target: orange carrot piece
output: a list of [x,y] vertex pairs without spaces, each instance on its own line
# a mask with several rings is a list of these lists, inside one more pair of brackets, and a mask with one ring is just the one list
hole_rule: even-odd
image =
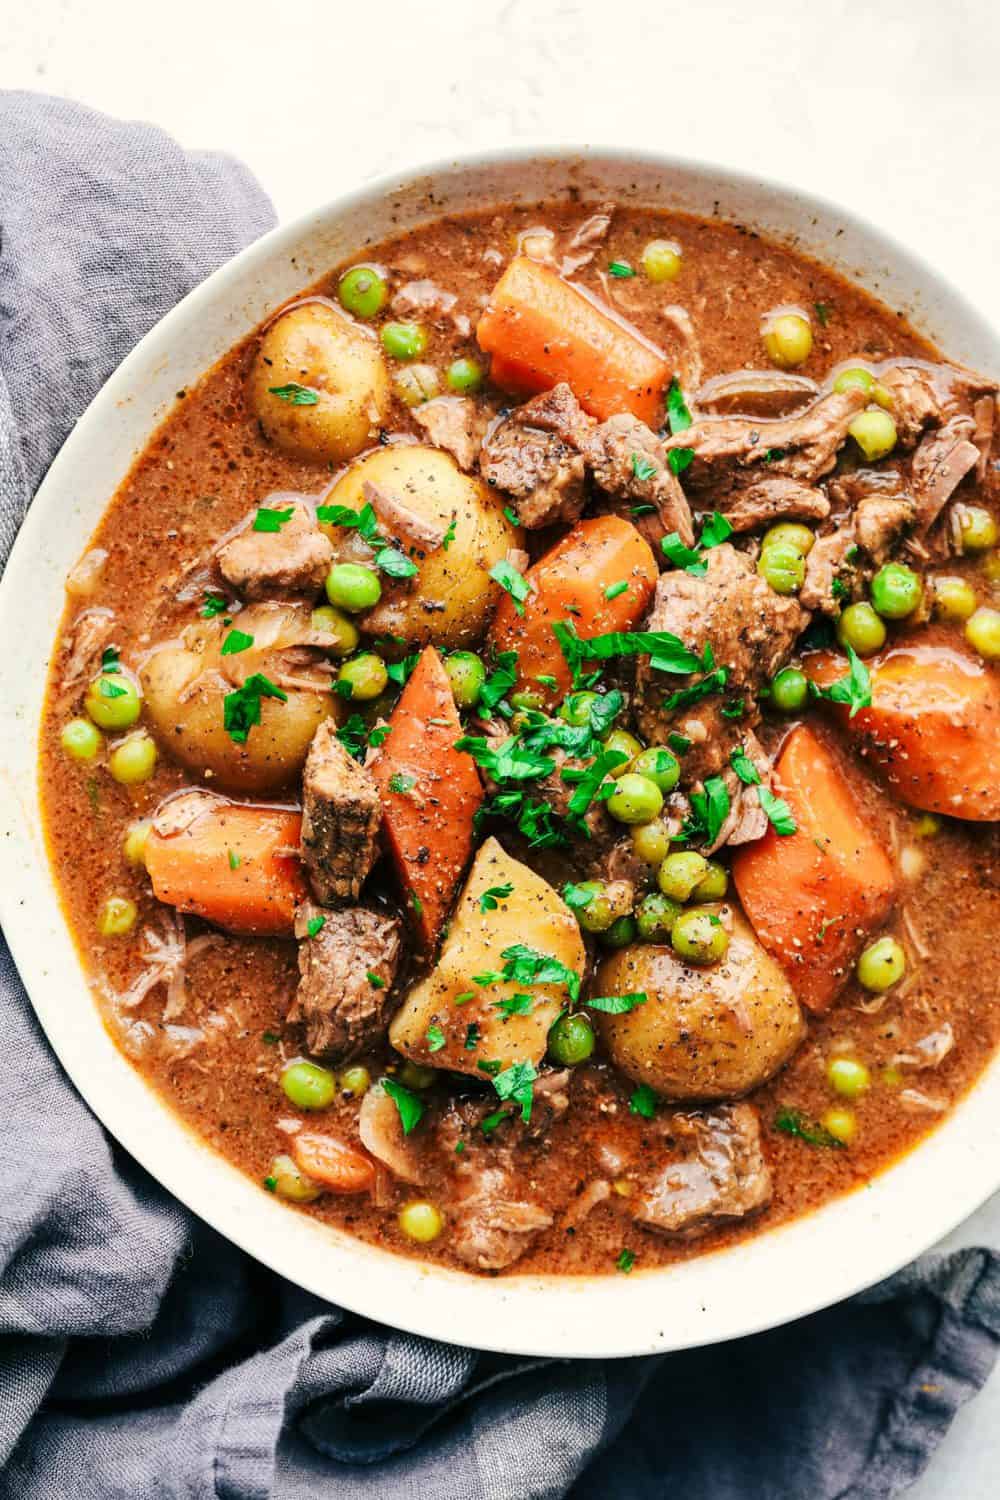
[[[880,767],[890,788],[901,800],[914,807],[972,821],[1000,820],[1000,689],[993,670],[952,647],[921,645],[896,647],[867,662],[872,688],[872,705],[849,717],[846,709],[837,713],[845,730],[860,741],[861,753]],[[805,671],[824,687],[845,674],[844,659],[827,652],[806,658]]]
[[421,944],[428,952],[434,947],[451,904],[455,888],[473,848],[473,818],[484,797],[475,762],[469,754],[454,747],[463,732],[450,683],[437,650],[428,646],[422,653],[390,717],[390,732],[370,769],[382,799],[384,836],[401,884],[410,905]]
[[628,410],[654,428],[662,421],[664,394],[672,373],[664,352],[613,310],[544,264],[519,255],[513,259],[495,286],[477,328],[478,343],[493,356],[491,377],[496,384],[520,394],[537,393],[566,380],[585,410],[601,420]]
[[[580,638],[633,629],[645,615],[659,576],[652,550],[630,522],[610,514],[580,521],[548,552],[528,570],[526,577],[533,587],[519,615],[514,600],[505,593],[496,611],[491,629],[491,640],[496,652],[518,650],[518,688],[538,693],[549,704],[560,700],[572,685],[571,673],[551,627],[555,621],[572,621]],[[608,600],[606,590],[624,581],[629,587]],[[537,681],[538,675],[555,679],[555,687]]]
[[300,1170],[332,1192],[345,1195],[361,1193],[371,1189],[375,1181],[375,1166],[368,1156],[334,1136],[319,1132],[301,1131],[292,1136],[291,1154]]
[[771,828],[762,840],[737,850],[731,870],[743,907],[762,945],[783,965],[801,1002],[815,1013],[826,1011],[846,981],[868,934],[883,923],[894,901],[895,881],[890,860],[869,829],[832,754],[807,726],[796,727],[786,741],[776,765],[777,789],[792,809],[798,831],[781,837]]
[[206,799],[207,807],[184,828],[167,834],[151,830],[145,847],[145,862],[157,899],[231,931],[247,935],[292,937],[296,907],[309,895],[295,848],[300,844],[301,814],[291,810]]

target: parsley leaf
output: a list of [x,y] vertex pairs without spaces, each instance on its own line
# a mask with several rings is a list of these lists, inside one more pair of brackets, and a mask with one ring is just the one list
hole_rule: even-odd
[[826,327],[829,321],[830,309],[828,305],[821,302],[815,302],[813,305],[818,321],[822,327]]
[[499,584],[510,596],[519,615],[524,615],[524,600],[529,596],[531,589],[527,581],[509,561],[502,559],[489,570],[489,577]]
[[785,1107],[779,1110],[774,1120],[774,1129],[801,1140],[810,1145],[838,1149],[843,1148],[845,1144],[822,1126],[810,1121],[799,1111]]
[[375,552],[373,560],[377,568],[393,579],[404,579],[411,578],[417,575],[419,570],[416,564],[395,547],[386,544],[378,547]]
[[390,578],[403,579],[415,577],[419,570],[414,562],[386,540],[380,533],[374,507],[367,500],[359,510],[344,505],[318,506],[316,514],[319,521],[349,529],[355,529],[374,552],[373,564]]
[[533,1096],[533,1085],[538,1075],[534,1066],[529,1060],[514,1063],[494,1076],[493,1085],[499,1098],[503,1101],[511,1100],[520,1106],[522,1121],[526,1123],[530,1120]]
[[220,654],[226,656],[239,653],[248,649],[254,644],[254,637],[251,635],[234,628],[229,631],[223,641]]
[[668,746],[677,754],[682,755],[687,753],[692,748],[692,742],[690,738],[678,732],[670,732],[667,737]]
[[493,1006],[507,1016],[532,1014],[534,1001],[531,995],[524,993],[518,993],[508,998],[493,1002]]
[[676,434],[690,428],[692,424],[692,418],[678,380],[675,376],[671,381],[667,394],[666,403],[668,421],[671,434]]
[[381,1081],[382,1087],[396,1105],[404,1135],[409,1135],[423,1117],[425,1105],[418,1095],[391,1077],[385,1076]]
[[492,711],[515,685],[517,680],[518,653],[516,649],[496,654],[494,669],[487,678],[480,692],[478,707],[480,716],[489,718]]
[[647,1119],[654,1119],[658,1100],[656,1093],[649,1085],[640,1084],[630,1097],[629,1106],[630,1113],[635,1114]]
[[592,997],[585,1002],[588,1007],[602,1012],[614,1015],[626,1014],[648,1002],[648,995],[644,992],[631,992],[619,995]]
[[453,516],[442,539],[441,545],[443,550],[447,551],[451,543],[455,538],[457,530],[457,518]]
[[237,870],[240,866],[241,861],[240,856],[231,848],[228,852],[228,863],[231,870]]
[[612,276],[619,279],[626,279],[634,277],[636,273],[634,269],[631,265],[623,261],[615,260],[608,263],[608,273]]
[[694,450],[686,447],[671,449],[668,453],[668,463],[673,473],[678,476],[686,470],[694,459]]
[[280,689],[261,673],[252,673],[240,688],[226,695],[223,702],[224,727],[234,742],[240,744],[246,743],[251,728],[261,720],[261,700],[265,697],[287,702],[287,694]]
[[116,674],[122,672],[118,648],[112,645],[105,648],[102,653],[100,670],[102,674]]
[[291,518],[294,512],[294,507],[290,506],[285,509],[273,509],[265,507],[258,508],[252,527],[253,531],[265,533],[278,533],[281,529]]
[[319,401],[319,393],[296,382],[290,382],[281,386],[269,388],[267,392],[292,405],[303,406],[316,405]]
[[[657,464],[650,458],[634,451],[631,455],[631,464],[633,476],[640,481],[646,481],[652,479],[658,472]],[[656,509],[650,505],[649,510]],[[634,507],[633,514],[638,507]]]
[[210,619],[225,612],[228,607],[226,599],[222,595],[212,592],[206,592],[200,613],[203,618]]
[[755,766],[742,747],[737,747],[731,752],[730,763],[740,781],[749,786],[760,785],[760,776]]
[[616,1268],[622,1273],[626,1274],[630,1273],[634,1266],[636,1257],[634,1252],[627,1248],[623,1248],[620,1253],[615,1262]]
[[710,845],[715,843],[730,811],[731,801],[725,781],[718,775],[706,779],[702,792],[692,792],[689,797],[692,813],[683,826],[682,831],[684,838]]
[[367,969],[366,974],[366,978],[371,987],[377,990],[383,989],[387,986],[385,980],[379,975],[373,971]]
[[687,547],[676,532],[671,533],[661,539],[661,550],[676,567],[683,569],[693,576],[702,577],[708,572],[704,552],[722,544],[732,533],[733,528],[724,515],[714,511],[703,526],[697,543],[694,549]]
[[417,777],[405,773],[397,772],[391,776],[388,784],[390,791],[402,795],[407,795],[416,784]]
[[724,667],[718,667],[708,673],[699,681],[684,688],[676,690],[663,698],[661,706],[665,711],[671,711],[688,706],[723,689],[728,679],[728,670]]
[[837,704],[850,705],[850,715],[852,719],[860,709],[870,706],[872,701],[870,673],[851,645],[847,645],[846,649],[851,667],[848,675],[825,688],[810,680],[810,692],[814,697],[824,699]]
[[519,517],[510,505],[506,505],[503,510],[504,517],[514,526],[519,528],[521,524]]
[[326,917],[322,915],[318,915],[308,919],[307,926],[307,930],[309,938],[315,938],[326,924]]
[[502,978],[522,984],[556,984],[565,986],[572,1001],[578,1000],[581,982],[580,975],[567,967],[558,959],[522,944],[515,944],[501,951],[501,957],[505,962]]
[[576,911],[586,907],[596,898],[597,890],[568,882],[563,888],[562,895],[566,904],[571,910]]
[[426,1036],[428,1046],[428,1050],[432,1053],[442,1050],[446,1045],[446,1039],[443,1031],[439,1025],[432,1024],[427,1027]]
[[797,832],[797,824],[791,809],[785,800],[776,796],[768,787],[761,785],[758,792],[760,803],[776,833],[781,836],[788,836]]
[[[113,682],[102,676],[99,680],[99,693],[102,698],[109,700],[114,700],[126,696],[128,690],[119,684]],[[120,672],[120,667],[115,669]]]
[[627,591],[629,587],[628,582],[623,580],[609,585],[604,589],[604,596],[607,601],[611,601]]
[[499,901],[507,898],[515,891],[512,883],[508,882],[501,885],[493,886],[484,891],[479,898],[480,913],[496,910],[498,906]]
[[681,676],[700,670],[703,663],[676,635],[665,631],[641,632],[614,632],[587,638],[579,638],[572,621],[556,621],[551,628],[576,681],[582,663],[593,660],[608,660],[621,656],[648,654],[652,668]]

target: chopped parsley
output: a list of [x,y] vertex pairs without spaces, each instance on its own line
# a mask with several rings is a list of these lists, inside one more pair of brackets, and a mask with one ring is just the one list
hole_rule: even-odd
[[779,1110],[774,1120],[774,1129],[801,1140],[810,1145],[836,1149],[842,1149],[845,1144],[822,1126],[807,1119],[800,1111],[785,1107]]
[[419,1122],[424,1113],[424,1104],[418,1095],[393,1078],[384,1077],[381,1085],[396,1105],[404,1135],[409,1135]]
[[387,724],[378,725],[369,730],[362,716],[354,712],[336,732],[337,738],[351,756],[360,759],[367,745],[377,748],[383,743],[391,731],[391,726]]
[[498,653],[495,658],[495,666],[488,676],[480,692],[478,711],[481,717],[490,718],[493,710],[516,684],[517,676],[518,654],[516,650]]
[[679,675],[685,675],[701,670],[706,663],[690,650],[678,636],[666,631],[614,632],[581,639],[571,621],[556,621],[551,627],[577,684],[583,662],[611,660],[616,657],[649,654],[652,669]]
[[234,628],[229,631],[223,641],[220,655],[226,656],[240,653],[250,648],[254,643],[254,636]]
[[412,891],[410,896],[412,909],[415,915],[420,916],[423,912],[423,903],[416,891]]
[[619,995],[592,997],[585,1002],[589,1008],[613,1015],[627,1014],[642,1005],[646,1004],[649,996],[644,992],[632,992]]
[[439,1025],[432,1024],[427,1027],[426,1036],[429,1052],[434,1053],[443,1049],[446,1045],[446,1039],[443,1031]]
[[849,705],[851,719],[861,709],[870,706],[872,701],[870,675],[868,669],[849,644],[846,648],[850,665],[849,675],[824,688],[810,680],[809,689],[812,696],[838,704]]
[[597,893],[594,889],[568,882],[563,888],[562,895],[566,904],[571,910],[575,911],[585,908],[595,899]]
[[740,781],[747,785],[760,785],[760,777],[756,768],[742,747],[736,747],[730,755],[730,763]]
[[[668,389],[666,404],[668,422],[671,434],[675,435],[688,429],[692,424],[692,418],[679,383],[675,376]],[[694,458],[694,450],[689,448],[674,448],[668,452],[668,462],[672,472],[677,476],[685,471]]]
[[240,856],[231,848],[228,852],[228,863],[230,869],[235,871],[240,867],[241,861]]
[[618,1271],[624,1274],[629,1274],[633,1268],[636,1259],[635,1252],[627,1248],[623,1248],[620,1253],[615,1262],[616,1267]]
[[515,527],[520,527],[520,519],[511,506],[506,505],[503,510],[504,517]]
[[404,579],[411,578],[417,575],[419,570],[416,564],[398,549],[385,543],[376,549],[373,560],[377,568],[393,579]]
[[613,277],[620,279],[626,279],[634,277],[636,273],[633,267],[625,261],[615,260],[608,263],[608,273]]
[[319,401],[319,393],[296,382],[289,382],[282,386],[267,388],[269,393],[292,405],[303,406],[316,405]]
[[[101,697],[110,700],[114,700],[127,695],[127,689],[118,684],[112,682],[102,676],[99,680],[99,692]],[[120,671],[120,668],[116,668],[115,671]]]
[[280,1034],[269,1031],[262,1032],[262,1041],[268,1045],[276,1045],[280,1040]]
[[830,314],[830,306],[821,302],[815,302],[813,305],[818,321],[822,327],[826,327],[828,323]]
[[502,978],[521,984],[551,984],[564,985],[571,999],[575,1002],[579,997],[581,980],[579,974],[565,966],[560,960],[522,944],[515,944],[501,951],[501,957],[505,962]]
[[723,718],[730,720],[737,720],[743,717],[746,711],[745,706],[745,701],[741,698],[729,700],[729,701],[721,706],[720,711]]
[[116,674],[122,672],[118,648],[112,645],[105,648],[102,654],[100,671],[104,674]]
[[321,932],[326,923],[326,917],[323,915],[318,915],[308,919],[307,926],[307,930],[309,938],[314,938]]
[[786,451],[784,448],[768,448],[763,455],[763,461],[766,463],[778,462],[786,457]]
[[388,678],[400,686],[404,686],[419,660],[419,653],[413,653],[406,656],[400,661],[387,664],[386,670]]
[[797,824],[791,809],[785,800],[776,796],[768,787],[761,785],[758,791],[758,798],[763,809],[776,833],[781,836],[789,836],[797,832]]
[[[640,481],[647,481],[653,478],[658,472],[658,467],[655,461],[647,456],[634,451],[631,455],[631,464],[633,476]],[[650,505],[649,510],[656,509]],[[639,508],[635,506],[633,513]]]
[[402,579],[414,577],[419,571],[415,563],[387,541],[380,533],[374,508],[369,501],[358,510],[342,505],[319,506],[316,513],[318,521],[348,529],[355,529],[373,551],[375,566],[391,578]]
[[490,887],[479,896],[479,905],[481,913],[496,910],[500,900],[504,900],[513,894],[514,888],[512,883],[508,882],[500,885]]
[[474,1022],[467,1026],[464,1044],[464,1050],[471,1051],[476,1050],[481,1039],[481,1032],[478,1023]]
[[229,606],[224,596],[214,592],[206,592],[200,613],[203,618],[210,619],[225,612]]
[[689,841],[695,841],[710,846],[716,842],[730,811],[731,801],[725,781],[719,775],[705,779],[702,792],[690,792],[691,814],[682,827],[682,837]]
[[667,712],[691,705],[722,690],[728,681],[728,670],[724,667],[718,667],[710,671],[697,682],[686,687],[672,692],[663,698],[661,706]]
[[532,1014],[534,1002],[531,995],[526,993],[518,993],[510,997],[493,1002],[493,1007],[508,1016]]
[[275,509],[264,507],[259,508],[252,525],[252,529],[257,532],[268,533],[278,533],[291,518],[294,513],[294,507],[290,506],[284,509]]
[[366,978],[368,982],[373,988],[377,990],[385,988],[385,980],[379,975],[373,971],[369,970],[366,973]]
[[618,597],[627,591],[629,587],[628,581],[619,581],[607,586],[604,591],[604,597],[609,602]]
[[670,732],[667,737],[668,746],[678,755],[686,754],[692,748],[692,742],[690,738],[678,732]]
[[647,1119],[654,1119],[658,1100],[656,1093],[649,1085],[641,1084],[635,1090],[629,1100],[629,1112]]
[[447,551],[451,543],[455,538],[457,530],[457,518],[453,516],[442,539],[441,545],[443,550]]
[[276,1192],[277,1184],[277,1178],[272,1175],[270,1175],[262,1179],[264,1187],[270,1192]]
[[530,1120],[533,1097],[533,1085],[538,1075],[534,1066],[530,1061],[520,1061],[512,1064],[497,1074],[493,1079],[493,1086],[499,1098],[503,1101],[512,1101],[520,1107],[522,1121],[526,1123]]
[[245,744],[251,728],[260,722],[262,698],[272,698],[287,703],[287,694],[261,673],[252,673],[241,687],[226,695],[223,702],[224,728],[236,744]]
[[390,791],[402,795],[408,795],[416,784],[417,777],[405,773],[397,772],[391,776],[388,784]]
[[489,577],[499,584],[510,596],[519,615],[524,615],[524,600],[529,596],[531,589],[527,581],[509,561],[502,559],[489,570]]
[[695,548],[689,548],[683,543],[677,532],[672,532],[661,539],[661,551],[676,567],[684,570],[693,576],[702,577],[707,573],[707,562],[703,554],[725,541],[732,533],[733,528],[724,515],[714,511],[703,526]]

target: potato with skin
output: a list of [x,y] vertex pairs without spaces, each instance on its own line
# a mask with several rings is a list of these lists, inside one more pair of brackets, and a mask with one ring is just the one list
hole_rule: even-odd
[[[517,1060],[540,1064],[546,1050],[549,1029],[569,1000],[566,985],[554,983],[526,984],[507,980],[479,986],[473,977],[504,970],[503,950],[519,943],[557,959],[576,974],[582,974],[586,956],[577,921],[553,888],[531,869],[510,857],[495,838],[487,839],[478,852],[452,918],[450,929],[434,969],[411,989],[388,1030],[391,1045],[418,1063],[484,1077],[479,1061],[499,1061],[505,1068]],[[530,1013],[508,1015],[496,1004],[519,994],[531,995]],[[491,897],[496,909],[482,910],[480,898],[491,889],[511,885],[510,895]],[[446,1045],[431,1051],[430,1027],[439,1028]],[[473,1025],[478,1041],[471,1049],[466,1046]]]
[[[359,512],[367,502],[374,507],[381,535],[392,540],[418,564],[419,576],[396,583],[382,574],[382,599],[357,622],[370,634],[404,636],[410,649],[429,644],[449,648],[478,642],[503,591],[489,576],[490,569],[521,543],[522,533],[504,517],[502,499],[476,478],[463,473],[449,454],[422,444],[394,444],[367,454],[351,465],[323,498],[322,507],[343,506]],[[354,530],[321,521],[341,560],[371,563],[371,551]]]
[[265,436],[284,452],[304,460],[346,462],[375,440],[389,408],[390,386],[380,348],[372,335],[349,320],[327,299],[311,299],[282,313],[264,332],[249,378],[248,398]]
[[782,969],[760,946],[743,916],[733,911],[733,927],[727,954],[718,964],[700,969],[686,965],[669,946],[637,944],[620,950],[601,962],[594,983],[594,993],[602,996],[645,992],[647,1002],[624,1015],[597,1014],[597,1021],[605,1048],[614,1063],[630,1078],[671,1099],[718,1099],[739,1097],[768,1079],[785,1063],[806,1035],[799,1003]]
[[[251,648],[223,656],[222,645],[231,628],[218,619],[198,622],[185,630],[179,640],[170,640],[152,651],[140,668],[146,719],[170,756],[201,775],[210,772],[209,786],[220,790],[249,793],[273,792],[300,773],[314,732],[322,720],[341,711],[340,700],[329,692],[330,671],[322,669],[326,653],[336,639],[312,628],[309,608],[302,605],[267,602],[247,607],[235,617],[234,626],[254,638]],[[260,701],[260,722],[251,726],[244,744],[235,741],[225,727],[224,698],[259,672],[286,694],[286,701],[263,696]],[[303,648],[316,658],[315,664],[305,666],[296,658]],[[315,692],[292,682],[316,681]],[[290,663],[282,655],[291,649],[297,653]]]

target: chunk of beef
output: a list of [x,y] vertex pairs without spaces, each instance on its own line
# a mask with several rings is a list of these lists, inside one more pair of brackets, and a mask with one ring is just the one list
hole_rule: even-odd
[[855,525],[853,519],[818,537],[807,557],[804,581],[799,593],[800,604],[806,609],[817,610],[833,615],[839,614],[843,599],[835,584],[847,565],[847,556],[857,544]]
[[754,733],[744,727],[739,734],[741,747],[754,766],[760,779],[760,785],[746,785],[729,766],[721,773],[730,799],[729,811],[715,839],[705,846],[703,852],[709,855],[724,846],[735,846],[755,841],[767,833],[768,819],[760,800],[760,786],[771,788],[773,770],[771,760]]
[[976,399],[973,405],[974,428],[973,439],[979,452],[979,459],[976,472],[977,481],[982,484],[992,477],[991,459],[996,415],[997,399],[991,392]]
[[879,372],[879,382],[888,389],[892,397],[892,410],[899,446],[905,449],[914,446],[925,429],[942,426],[953,415],[972,415],[977,402],[984,396],[996,397],[997,384],[975,373],[950,364],[936,364],[915,360],[903,360],[884,367]]
[[443,326],[450,323],[463,339],[471,334],[471,323],[468,316],[457,311],[458,298],[455,294],[441,287],[431,279],[423,278],[408,282],[397,290],[391,301],[391,309],[397,316],[406,318],[416,316]]
[[477,1172],[473,1191],[452,1206],[451,1250],[464,1262],[481,1270],[500,1270],[514,1263],[529,1249],[536,1235],[553,1223],[553,1216],[541,1204],[519,1197],[520,1187],[516,1174],[488,1168]]
[[[670,631],[700,656],[709,643],[717,665],[728,672],[723,694],[717,691],[695,703],[667,709],[663,701],[673,692],[696,682],[698,678],[680,679],[654,671],[649,658],[641,655],[637,661],[635,715],[641,734],[650,742],[664,744],[669,733],[681,732],[694,742],[682,759],[682,774],[689,783],[716,773],[728,763],[730,751],[758,721],[757,693],[785,661],[809,618],[794,597],[777,595],[757,573],[751,559],[727,543],[708,551],[706,575],[699,578],[678,570],[661,575],[646,628],[651,631]],[[721,711],[726,699],[743,698],[745,714],[737,723],[724,717]]]
[[434,445],[449,452],[463,470],[472,471],[476,466],[481,446],[491,419],[490,414],[479,402],[466,397],[442,396],[424,403],[413,409],[411,414],[414,420],[424,431]]
[[749,532],[782,520],[822,520],[830,515],[830,502],[822,490],[792,478],[780,477],[757,478],[746,485],[733,490],[720,501],[720,507],[735,532]]
[[974,417],[961,415],[949,418],[938,430],[928,433],[920,439],[912,457],[911,478],[912,495],[916,506],[916,523],[918,532],[924,534],[930,529],[964,477],[979,466],[980,450],[972,440],[975,429]]
[[384,529],[390,532],[392,539],[399,544],[406,544],[425,554],[441,548],[447,528],[421,514],[392,492],[365,480],[362,485],[363,498],[371,505]]
[[664,1233],[692,1238],[723,1222],[742,1217],[762,1209],[771,1199],[771,1175],[762,1150],[759,1116],[750,1104],[740,1103],[715,1109],[677,1113],[666,1118],[663,1128],[672,1149],[670,1160],[647,1176],[636,1196],[629,1200],[640,1223]]
[[514,409],[487,434],[480,456],[480,470],[485,481],[512,495],[521,524],[530,529],[561,522],[573,522],[581,513],[585,499],[585,467],[581,447],[595,424],[581,409],[568,385],[561,384]]
[[319,527],[313,510],[299,495],[280,493],[267,496],[265,509],[292,513],[277,531],[254,530],[253,522],[220,548],[216,558],[223,577],[248,600],[315,594],[321,589],[333,559],[333,546]]
[[[675,531],[686,545],[692,545],[694,538],[690,508],[677,478],[669,466],[663,441],[647,426],[634,416],[626,413],[613,416],[596,428],[585,444],[584,452],[598,486],[623,506],[626,518],[632,520],[653,548],[658,560],[663,561],[659,543],[665,535]],[[652,513],[632,515],[632,506],[653,506]]]
[[62,647],[65,657],[59,677],[60,692],[72,693],[96,675],[99,670],[104,649],[110,642],[116,619],[113,610],[103,607],[92,607],[77,614],[63,638]]
[[[387,1025],[391,993],[400,954],[402,923],[397,917],[359,907],[330,912],[306,902],[296,914],[295,934],[299,941],[300,981],[286,1020],[293,1024],[304,1023],[307,1049],[312,1054],[337,1062],[360,1054],[381,1038]],[[323,922],[311,937],[310,925]]]
[[327,719],[319,726],[313,738],[303,773],[302,855],[315,897],[324,905],[356,899],[377,855],[377,836],[382,814],[378,791],[369,773],[350,756],[338,738],[333,720]]
[[874,564],[880,564],[886,560],[898,543],[913,527],[916,516],[916,507],[912,499],[906,494],[875,493],[864,498],[858,504],[854,519],[857,542]]
[[[545,802],[561,820],[569,817],[569,803],[576,789],[576,783],[563,779],[563,769],[574,771],[583,769],[590,763],[568,755],[561,747],[555,746],[544,750],[545,757],[553,762],[553,770],[543,777],[523,782],[524,793],[531,802]],[[614,838],[617,830],[603,804],[593,800],[583,818],[587,832],[583,837],[589,837],[595,856],[602,856]],[[477,733],[482,733],[495,751],[512,736],[505,722],[493,719],[489,721],[477,721],[475,727]],[[481,768],[481,773],[487,793],[494,796],[499,788],[485,770]]]
[[852,418],[866,405],[867,397],[863,391],[852,389],[845,392],[826,394],[800,414],[771,421],[739,417],[701,417],[687,429],[665,440],[665,450],[688,449],[695,455],[685,472],[685,483],[688,487],[730,489],[745,471],[765,463],[768,478],[777,475],[813,483],[832,469]]

